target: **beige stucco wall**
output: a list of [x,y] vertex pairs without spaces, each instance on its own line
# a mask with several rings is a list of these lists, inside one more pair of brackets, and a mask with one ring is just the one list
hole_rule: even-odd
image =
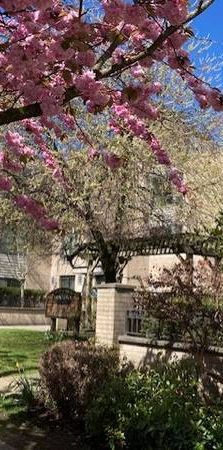
[[39,256],[33,253],[27,256],[27,273],[25,285],[25,288],[29,289],[33,289],[42,290],[46,292],[50,292],[51,276],[51,266],[52,256]]
[[86,272],[86,262],[80,258],[77,258],[75,262],[75,269],[72,268],[69,262],[62,258],[61,258],[59,254],[55,254],[52,256],[51,275],[51,281],[50,286],[51,290],[55,289],[59,287],[60,280],[60,276],[75,276],[75,289],[77,292],[81,292],[84,280],[83,276]]
[[172,361],[176,359],[181,359],[188,356],[185,352],[173,350],[167,350],[163,348],[159,347],[150,347],[144,343],[146,340],[142,338],[137,338],[129,336],[119,336],[119,345],[120,357],[132,362],[135,367],[141,367],[145,365],[152,366],[159,359],[167,360]]
[[2,308],[1,306],[0,311],[0,326],[15,325],[50,325],[51,321],[51,320],[45,317],[45,311],[43,310],[34,309],[28,308],[30,309],[22,308],[24,309],[14,308]]
[[140,277],[145,281],[151,274],[158,274],[161,269],[165,267],[168,268],[172,267],[179,262],[179,260],[176,255],[156,255],[152,256],[136,256],[131,259],[126,266],[123,272],[123,283],[137,284],[135,278]]
[[[146,281],[148,277],[152,275],[154,277],[158,276],[165,267],[169,269],[175,265],[180,263],[180,259],[175,255],[163,255],[141,256],[136,256],[131,259],[126,266],[123,272],[123,284],[132,284],[137,285],[137,277],[140,277],[144,281]],[[203,259],[202,257],[195,255],[193,258],[193,263],[195,267],[199,260]],[[181,254],[185,258],[186,254]]]
[[[78,257],[75,262],[75,268],[73,269],[70,264],[57,253],[50,256],[43,256],[41,257],[34,254],[28,255],[28,272],[26,280],[26,288],[40,289],[48,292],[59,287],[60,276],[75,276],[75,291],[81,292],[83,287],[84,279],[87,269],[86,261]],[[175,255],[155,255],[153,256],[135,256],[130,260],[124,270],[122,283],[125,284],[138,285],[137,277],[141,277],[144,282],[151,275],[158,275],[164,267],[168,268],[172,267],[179,262],[179,258]],[[101,266],[94,269],[94,274],[102,274]],[[201,258],[196,256],[194,258],[194,265]]]
[[[79,258],[75,259],[75,266],[76,267],[72,268],[69,262],[62,258],[61,258],[59,254],[55,254],[52,256],[51,275],[51,290],[58,288],[60,280],[60,276],[75,276],[75,292],[82,292],[85,277],[87,270],[87,264],[86,260]],[[94,269],[94,275],[102,274],[101,266],[99,266]]]
[[[119,347],[120,357],[132,362],[137,369],[143,366],[153,367],[158,361],[167,362],[171,362],[194,357],[195,360],[199,359],[199,354],[196,354],[190,351],[189,345],[179,343],[175,343],[171,346],[166,342],[157,341],[157,344],[151,343],[147,339],[143,338],[123,335],[124,336],[119,336]],[[206,372],[213,372],[223,378],[223,349],[213,347],[204,354],[203,362]]]

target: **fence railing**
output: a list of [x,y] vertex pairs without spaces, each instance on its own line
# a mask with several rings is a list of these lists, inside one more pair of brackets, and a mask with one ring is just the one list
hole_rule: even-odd
[[142,330],[143,320],[144,314],[142,310],[138,309],[133,309],[135,310],[129,310],[127,311],[126,324],[126,334],[131,335],[140,335],[142,334]]

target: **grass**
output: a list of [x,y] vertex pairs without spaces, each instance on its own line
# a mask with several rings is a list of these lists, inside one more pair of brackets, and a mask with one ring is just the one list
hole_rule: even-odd
[[23,413],[25,414],[27,410],[26,406],[20,402],[18,400],[16,396],[12,394],[12,395],[7,396],[3,394],[0,394],[0,413],[3,413],[5,417],[10,418],[10,416],[15,416]]
[[20,330],[13,329],[7,330],[0,329],[0,377],[1,377],[17,373],[18,371],[18,366],[25,370],[36,370],[38,366],[38,361],[40,356],[43,351],[45,351],[49,343],[47,343],[45,336],[43,332]]
[[[47,412],[43,411],[36,406],[29,409],[21,391],[12,393],[0,394],[0,441],[2,440],[16,450],[62,450],[90,450],[88,444],[82,430],[70,428],[64,425],[48,416]],[[13,329],[5,330],[0,329],[0,378],[7,375],[18,373],[18,364],[24,371],[37,369],[40,355],[53,343],[47,339],[45,333],[41,332],[20,330]]]

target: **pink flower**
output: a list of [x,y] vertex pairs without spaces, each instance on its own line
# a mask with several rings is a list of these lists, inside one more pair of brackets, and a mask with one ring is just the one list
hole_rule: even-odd
[[8,131],[5,136],[6,143],[16,156],[21,157],[19,156],[33,157],[35,153],[34,150],[24,144],[24,138],[16,132],[12,132]]
[[188,191],[187,185],[186,184],[183,179],[182,175],[180,173],[177,168],[172,167],[169,173],[169,177],[171,181],[176,187],[178,191],[184,195],[186,195]]
[[134,66],[133,67],[131,70],[132,75],[137,78],[142,76],[144,73],[142,66],[141,66],[138,64]]
[[106,163],[108,167],[112,169],[116,169],[120,168],[123,164],[123,159],[121,158],[117,155],[113,153],[103,152],[103,156]]
[[163,149],[158,141],[155,137],[155,136],[151,134],[149,139],[149,143],[152,151],[154,155],[159,163],[170,167],[171,163],[169,156],[165,150]]
[[38,222],[41,227],[48,231],[52,231],[60,229],[59,228],[59,224],[57,220],[48,218],[46,217],[42,217]]
[[45,208],[38,202],[30,197],[29,197],[25,195],[17,195],[14,197],[14,201],[17,207],[21,208],[24,212],[28,214],[36,220],[41,227],[47,230],[55,230],[59,228],[59,225],[57,220],[49,218],[47,215]]
[[5,177],[0,177],[0,189],[4,191],[10,191],[12,188],[12,184],[11,180]]
[[98,157],[100,154],[99,150],[93,147],[91,147],[90,149],[89,147],[88,154],[89,159],[93,159],[92,160]]
[[118,64],[122,62],[123,60],[123,56],[124,58],[125,53],[124,49],[123,49],[119,47],[117,48],[116,48],[112,55],[112,60],[113,64]]
[[80,66],[93,67],[95,63],[96,58],[95,55],[95,54],[92,50],[88,50],[84,52],[79,52],[76,57],[75,59],[77,64],[82,65]]

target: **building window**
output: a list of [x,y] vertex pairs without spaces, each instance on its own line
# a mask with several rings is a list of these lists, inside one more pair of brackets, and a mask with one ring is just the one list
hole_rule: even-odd
[[75,276],[60,276],[60,288],[68,288],[74,290],[75,288]]
[[97,285],[104,283],[105,283],[105,279],[104,275],[100,274],[101,275],[95,275],[95,281]]

